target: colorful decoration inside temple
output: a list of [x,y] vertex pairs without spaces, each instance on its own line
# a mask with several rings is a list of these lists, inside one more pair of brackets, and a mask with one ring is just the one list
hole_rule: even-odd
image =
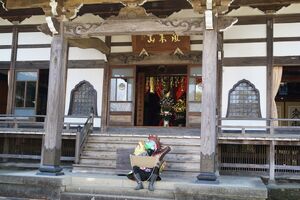
[[[145,90],[145,107],[148,102],[146,102],[150,99],[146,97],[150,95],[152,96],[156,96],[156,99],[158,102],[157,106],[160,108],[158,110],[159,120],[156,125],[172,126],[185,126],[186,104],[187,79],[185,76],[159,76],[155,77],[151,76],[152,77],[146,77]],[[150,106],[155,110],[155,105]]]

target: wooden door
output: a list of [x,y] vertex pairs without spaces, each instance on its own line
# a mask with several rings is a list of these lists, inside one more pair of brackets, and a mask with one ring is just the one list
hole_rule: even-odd
[[188,73],[188,83],[187,104],[187,126],[192,127],[200,127],[201,122],[202,96],[202,67],[197,65],[198,66],[189,66]]
[[121,125],[129,126],[133,126],[134,124],[135,92],[135,67],[131,66],[122,66],[120,67],[112,67],[110,73],[110,81],[109,104],[109,116],[108,121],[109,125],[116,126],[123,126]]

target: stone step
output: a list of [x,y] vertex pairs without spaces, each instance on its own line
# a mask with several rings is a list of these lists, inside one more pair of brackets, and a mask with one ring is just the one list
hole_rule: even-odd
[[65,192],[61,194],[61,199],[66,200],[171,200],[175,198],[168,199],[166,198],[154,198],[144,197],[128,196],[120,195],[122,196],[110,195],[91,194],[81,193],[75,193]]
[[130,198],[143,199],[149,198],[150,199],[174,199],[173,191],[175,182],[170,179],[164,179],[160,181],[155,182],[154,186],[156,190],[152,192],[148,190],[148,182],[143,182],[145,189],[137,191],[133,189],[136,185],[136,182],[128,179],[127,177],[122,176],[110,175],[110,176],[101,174],[103,175],[95,175],[94,178],[87,178],[83,175],[81,176],[71,176],[71,184],[66,186],[65,192],[70,193],[77,193],[93,195],[101,194],[102,195],[109,195],[119,197],[125,196]]
[[[167,170],[184,171],[194,171],[198,172],[200,170],[200,166],[199,162],[194,162],[196,163],[191,162],[187,162],[177,163],[167,162],[166,166],[164,170],[167,171]],[[105,168],[116,169],[116,161],[112,160],[108,160],[102,161],[98,160],[82,159],[80,161],[80,165],[83,166],[93,166]],[[74,164],[73,166],[75,166]]]
[[265,200],[267,197],[267,189],[259,177],[229,177],[223,176],[218,178],[219,182],[218,184],[214,184],[205,182],[201,183],[196,183],[196,177],[176,178],[164,178],[160,181],[155,182],[155,192],[148,191],[148,182],[143,182],[145,189],[137,191],[133,190],[136,184],[133,180],[128,180],[127,177],[108,175],[91,175],[87,176],[83,174],[74,174],[68,183],[62,196],[62,199],[83,200],[88,199],[105,199],[104,196],[108,199],[134,199],[143,199],[147,200],[158,199],[215,199],[219,200],[223,199],[248,200]]
[[[93,165],[87,164],[74,164],[73,167],[72,172],[86,173],[101,174],[112,174],[116,175],[119,174],[126,175],[130,170],[131,169],[127,170],[117,169],[116,168]],[[192,174],[193,177],[198,175],[199,174],[199,170],[192,170],[176,168],[170,168],[163,170],[164,171],[160,174],[163,176],[170,177],[187,176],[186,175],[190,176]]]

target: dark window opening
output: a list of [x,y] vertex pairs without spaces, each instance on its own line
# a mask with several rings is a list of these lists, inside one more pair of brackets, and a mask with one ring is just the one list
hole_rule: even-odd
[[0,70],[0,89],[1,87],[0,92],[0,114],[6,114],[7,104],[8,88],[8,70]]
[[90,113],[92,108],[93,110],[95,115],[97,116],[97,92],[91,84],[87,81],[80,81],[82,82],[78,83],[72,91],[71,94],[70,106],[69,107],[68,115],[73,115],[88,116]]
[[251,82],[247,80],[243,79],[233,86],[233,87],[229,92],[228,104],[228,108],[226,117],[230,118],[261,118],[260,101],[260,96],[259,92]]

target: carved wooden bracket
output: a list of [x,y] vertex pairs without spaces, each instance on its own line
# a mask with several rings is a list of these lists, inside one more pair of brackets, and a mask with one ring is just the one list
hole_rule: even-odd
[[110,49],[101,39],[97,38],[85,38],[83,39],[69,39],[68,41],[70,45],[70,46],[82,48],[82,49],[93,48],[98,50],[104,54],[108,55],[110,53]]
[[118,18],[114,19],[108,19],[101,23],[91,23],[87,24],[79,23],[65,22],[65,34],[67,37],[76,38],[80,37],[85,38],[96,36],[111,35],[136,35],[159,34],[170,34],[175,33],[178,35],[200,35],[203,31],[203,19],[199,18],[177,19],[166,19],[154,18],[150,18],[136,19],[122,19]]
[[110,64],[113,65],[129,65],[150,64],[155,64],[159,61],[160,64],[201,64],[202,60],[202,53],[200,52],[190,52],[188,53],[183,54],[185,55],[180,54],[166,53],[154,53],[142,54],[142,55],[134,53],[118,53],[110,54],[108,58]]
[[[227,11],[228,11],[230,4],[234,1],[232,0],[211,0],[212,2],[212,9],[210,9],[214,11],[214,13],[220,13],[218,14],[225,13]],[[206,0],[187,0],[192,6],[195,11],[201,14],[206,10],[208,5],[207,4],[208,1]]]
[[227,17],[222,17],[218,18],[218,31],[222,32],[225,31],[238,22],[238,18],[234,17],[230,17],[226,16]]

